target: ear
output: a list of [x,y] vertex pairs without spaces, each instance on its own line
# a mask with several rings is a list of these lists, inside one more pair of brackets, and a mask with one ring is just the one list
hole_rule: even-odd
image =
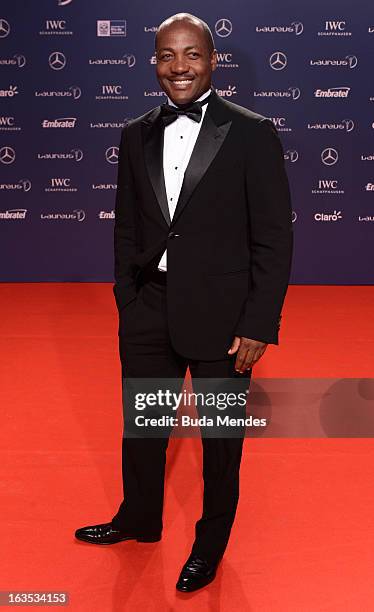
[[217,51],[215,48],[212,52],[211,57],[211,61],[210,59],[212,71],[214,71],[217,67],[217,61],[218,63],[217,55]]

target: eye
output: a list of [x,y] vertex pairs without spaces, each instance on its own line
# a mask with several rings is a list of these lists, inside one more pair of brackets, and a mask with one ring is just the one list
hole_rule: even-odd
[[164,53],[163,55],[162,53],[159,59],[163,60],[167,60],[171,58],[172,55],[169,53]]
[[190,51],[189,56],[191,56],[195,58],[199,57],[199,53],[197,52],[191,52]]

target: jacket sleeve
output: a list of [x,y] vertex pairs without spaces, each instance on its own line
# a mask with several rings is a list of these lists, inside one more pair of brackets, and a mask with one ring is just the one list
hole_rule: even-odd
[[278,344],[278,333],[280,325],[281,312],[289,281],[293,246],[292,213],[289,185],[285,170],[283,149],[275,125],[267,118],[260,121],[255,128],[256,132],[246,164],[246,182],[251,260],[249,294],[235,330],[234,335],[247,337],[267,343]]
[[136,228],[136,194],[129,160],[128,127],[126,127],[122,130],[118,161],[118,168],[117,187],[115,207],[114,242],[114,273],[115,283],[113,289],[118,309],[119,311],[129,302],[136,297],[136,291],[135,274],[131,262],[137,251]]

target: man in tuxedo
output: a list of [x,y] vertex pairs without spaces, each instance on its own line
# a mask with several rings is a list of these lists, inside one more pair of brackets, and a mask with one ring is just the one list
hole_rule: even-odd
[[[181,13],[167,19],[159,26],[156,37],[157,79],[168,101],[139,117],[123,129],[120,146],[115,226],[115,296],[119,314],[119,343],[123,379],[165,379],[182,381],[189,367],[194,387],[202,380],[233,381],[247,391],[253,366],[263,354],[268,344],[277,344],[282,307],[288,284],[292,250],[292,227],[290,197],[281,144],[273,123],[260,115],[223,99],[213,89],[211,79],[217,64],[217,56],[211,32],[206,23],[189,14]],[[227,545],[237,506],[239,493],[239,474],[244,432],[237,436],[202,436],[204,491],[202,516],[196,524],[195,537],[190,556],[182,568],[177,584],[178,591],[194,591],[212,581]],[[81,528],[75,533],[78,539],[97,544],[111,544],[132,538],[140,542],[153,542],[161,539],[165,465],[168,436],[153,438],[126,436],[125,430],[122,445],[122,462],[124,499],[111,522]],[[236,406],[237,414],[245,415],[245,409]]]

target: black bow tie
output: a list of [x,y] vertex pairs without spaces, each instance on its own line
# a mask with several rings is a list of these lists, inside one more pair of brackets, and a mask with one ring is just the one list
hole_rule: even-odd
[[167,104],[161,105],[161,111],[160,116],[165,126],[169,125],[179,117],[177,116],[185,115],[194,121],[200,122],[202,117],[202,106],[208,103],[210,98],[210,95],[202,101],[198,101],[185,106],[178,107]]

